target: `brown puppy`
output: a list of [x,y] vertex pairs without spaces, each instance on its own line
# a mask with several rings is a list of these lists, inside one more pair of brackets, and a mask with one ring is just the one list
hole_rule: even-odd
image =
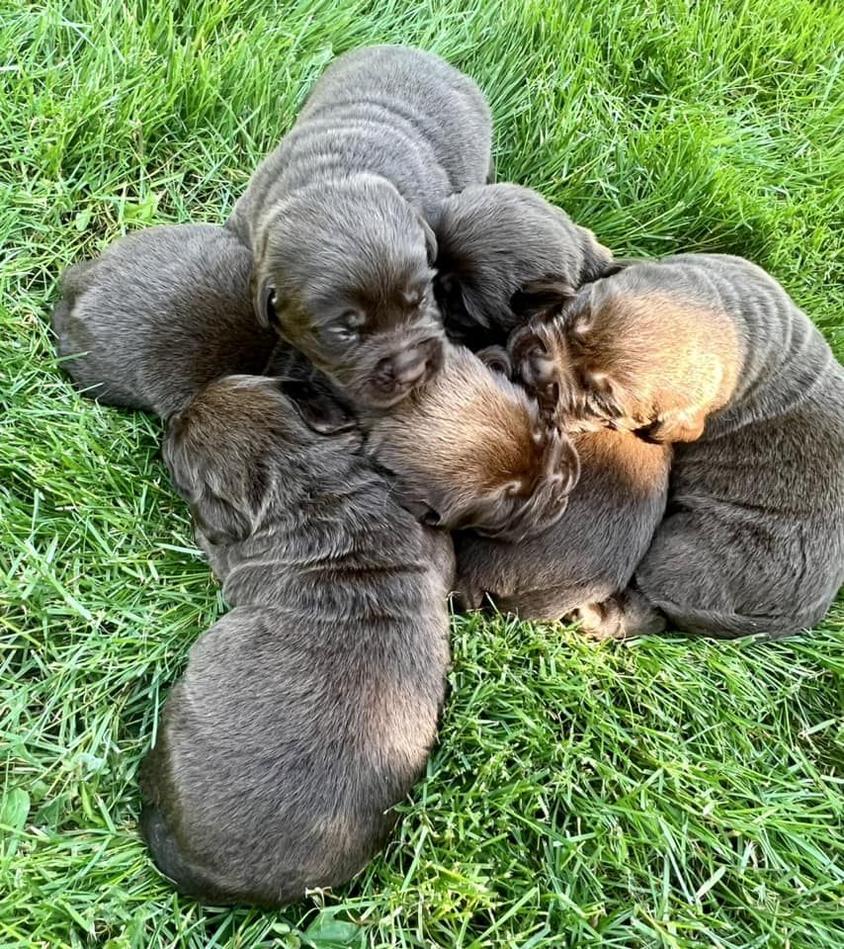
[[475,83],[435,55],[406,47],[376,46],[350,52],[336,59],[314,87],[294,127],[257,170],[227,225],[250,246],[256,260],[253,285],[256,312],[263,323],[275,323],[282,337],[302,352],[357,405],[369,408],[393,405],[438,370],[442,357],[442,327],[431,284],[437,242],[425,219],[447,195],[486,180],[490,166],[491,120],[488,106]]
[[229,231],[215,225],[159,226],[131,234],[113,243],[100,257],[70,267],[62,278],[62,296],[52,316],[59,353],[76,386],[89,396],[107,404],[145,410],[166,417],[182,408],[201,387],[214,379],[232,372],[261,372],[276,340],[273,332],[258,325],[248,297],[252,260],[248,249]]
[[[615,636],[638,632],[646,602],[666,616],[672,626],[693,633],[730,637],[750,633],[782,636],[819,623],[844,580],[844,372],[819,332],[770,276],[746,260],[722,255],[680,255],[657,262],[636,264],[573,295],[558,290],[553,318],[540,318],[513,339],[512,355],[524,379],[548,405],[558,401],[561,414],[593,424],[636,430],[660,441],[691,442],[676,446],[668,512],[634,578],[635,589],[622,599]],[[553,287],[529,287],[525,300],[534,292],[547,303]],[[635,616],[625,614],[623,607],[633,604]]]
[[[453,550],[448,535],[425,528],[392,500],[389,485],[365,463],[357,432],[328,437],[316,434],[298,413],[306,393],[289,400],[284,380],[245,376],[224,378],[205,389],[170,424],[164,455],[175,483],[191,504],[199,539],[233,609],[194,644],[185,674],[170,692],[155,745],[143,766],[142,783],[146,801],[141,824],[156,863],[184,892],[210,902],[279,905],[302,897],[308,887],[340,885],[362,867],[382,846],[395,820],[390,808],[404,798],[422,772],[434,740],[448,662],[446,598],[453,579]],[[318,416],[323,396],[318,392],[307,416]]]
[[[665,510],[670,462],[670,448],[647,443],[631,433],[602,430],[577,434],[572,440],[580,459],[580,480],[569,497],[565,513],[549,530],[517,543],[485,538],[469,532],[454,535],[458,567],[456,590],[462,608],[481,609],[487,596],[499,610],[533,620],[578,620],[597,636],[614,627],[617,608],[616,595],[625,589],[648,547]],[[646,626],[651,631],[658,631],[659,624]]]
[[561,517],[580,473],[577,453],[568,438],[541,418],[538,407],[522,388],[486,366],[481,359],[462,346],[447,343],[442,371],[388,412],[363,416],[362,423],[368,432],[367,448],[381,466],[394,474],[404,502],[427,522],[450,529],[473,528],[487,535],[518,539],[546,529]]
[[469,188],[444,200],[432,222],[438,242],[436,293],[448,335],[476,350],[492,345],[505,345],[511,331],[524,320],[510,306],[511,298],[529,281],[550,277],[576,288],[607,273],[613,264],[612,253],[598,242],[592,232],[573,223],[567,214],[530,189],[513,184],[503,183]]

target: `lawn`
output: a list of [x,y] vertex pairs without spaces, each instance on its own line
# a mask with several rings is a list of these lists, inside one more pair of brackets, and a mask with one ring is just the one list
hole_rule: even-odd
[[346,888],[275,913],[207,909],[178,897],[152,867],[136,834],[138,764],[151,739],[159,706],[197,636],[225,607],[193,544],[186,509],[170,488],[159,456],[160,427],[153,419],[96,406],[75,394],[57,366],[47,329],[59,271],[128,230],[164,221],[223,221],[259,159],[290,125],[309,87],[332,56],[356,45],[383,41],[413,43],[437,51],[479,80],[495,113],[498,177],[533,185],[622,255],[705,249],[744,254],[775,274],[844,356],[844,10],[837,0],[384,0],[275,4],[258,0],[0,1],[0,676],[0,775],[0,946],[280,947],[843,946],[844,931],[844,602],[813,633],[778,644],[647,639],[628,645],[591,645],[561,626],[454,620],[451,688],[438,747],[386,853]]

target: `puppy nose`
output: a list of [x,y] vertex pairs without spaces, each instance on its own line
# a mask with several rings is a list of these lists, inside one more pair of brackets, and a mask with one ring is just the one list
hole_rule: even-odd
[[438,337],[432,337],[381,360],[376,367],[376,378],[383,387],[397,390],[410,388],[436,372],[441,366],[443,354],[442,340]]

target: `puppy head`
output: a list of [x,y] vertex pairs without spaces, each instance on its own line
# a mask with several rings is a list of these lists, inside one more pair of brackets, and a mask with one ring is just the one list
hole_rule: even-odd
[[407,506],[425,522],[450,529],[471,528],[484,534],[516,540],[549,528],[565,512],[568,496],[579,478],[579,460],[573,445],[562,431],[545,423],[535,402],[502,375],[489,369],[464,347],[449,346],[442,374],[376,424],[371,436],[378,461],[396,476],[399,492]]
[[585,423],[579,427],[603,426],[636,430],[656,441],[692,441],[701,436],[708,411],[725,400],[724,365],[719,351],[729,331],[718,314],[677,294],[649,285],[656,264],[630,264],[618,261],[614,275],[576,291],[555,280],[535,281],[513,296],[513,309],[534,314],[527,325],[513,333],[507,350],[516,374],[538,401],[547,415],[557,413],[566,425]]
[[550,278],[530,282],[512,297],[513,310],[529,316],[529,322],[515,331],[508,342],[508,354],[515,374],[529,392],[535,396],[546,416],[558,415],[568,424],[579,422],[612,425],[632,407],[625,405],[623,386],[626,376],[616,335],[617,322],[595,304],[593,288],[587,288],[578,292],[563,282]]
[[596,241],[594,233],[573,223],[566,213],[550,204],[533,190],[512,184],[499,184],[469,188],[444,200],[434,223],[439,248],[435,289],[448,334],[476,350],[491,344],[504,344],[510,331],[524,319],[510,308],[511,297],[527,282],[552,274],[562,282],[576,288],[605,274],[612,264],[612,253]]
[[[324,437],[354,429],[354,420],[324,391],[299,381],[240,375],[224,377],[201,390],[183,411],[171,418],[162,453],[175,487],[189,503],[196,525],[211,544],[220,545],[239,542],[258,531],[296,501],[309,484],[325,473],[328,445],[337,445],[337,440]],[[352,437],[347,447],[354,449],[358,440]]]
[[258,320],[275,323],[281,336],[302,352],[358,406],[383,409],[397,403],[438,371],[442,362],[443,331],[431,284],[437,245],[431,228],[388,181],[371,176],[361,175],[297,192],[262,222],[253,289]]

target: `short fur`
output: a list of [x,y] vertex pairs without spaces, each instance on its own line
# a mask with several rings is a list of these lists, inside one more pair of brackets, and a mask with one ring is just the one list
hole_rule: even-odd
[[59,353],[76,386],[86,395],[107,404],[143,410],[165,417],[181,409],[197,391],[210,381],[232,372],[261,372],[275,340],[273,332],[258,325],[248,297],[252,258],[247,248],[229,231],[211,224],[159,226],[131,234],[113,243],[99,258],[69,267],[62,279],[62,296],[52,316]]
[[[635,576],[632,598],[640,608],[642,597],[663,613],[671,625],[687,632],[727,637],[751,633],[784,636],[819,623],[844,580],[844,373],[821,334],[769,274],[739,257],[689,254],[634,265],[560,303],[560,315],[520,334],[512,354],[522,373],[549,402],[556,386],[563,413],[619,428],[642,429],[649,438],[688,443],[676,446],[668,512]],[[636,624],[621,616],[616,635],[636,633]]]
[[566,213],[529,188],[505,183],[472,187],[445,200],[432,221],[438,244],[436,291],[448,335],[476,350],[491,345],[504,345],[510,333],[524,319],[510,307],[511,298],[529,281],[551,277],[575,289],[605,274],[613,265],[612,253],[597,241],[593,232],[573,223]]
[[193,646],[186,673],[170,692],[155,745],[143,766],[142,785],[146,800],[141,826],[157,863],[182,891],[210,902],[279,905],[302,897],[308,887],[341,885],[365,864],[384,842],[395,820],[389,809],[406,795],[423,770],[434,739],[448,662],[446,598],[453,578],[453,549],[447,535],[425,528],[391,500],[388,485],[361,459],[359,434],[317,436],[283,393],[284,382],[261,377],[230,377],[209,386],[170,425],[164,455],[175,483],[192,505],[199,537],[232,609]]
[[530,620],[579,620],[600,637],[614,596],[624,590],[648,547],[665,510],[671,449],[647,443],[630,433],[604,430],[577,434],[572,440],[580,458],[581,478],[569,497],[565,515],[547,531],[517,544],[486,538],[468,532],[455,535],[458,570],[456,589],[462,608],[481,609],[487,596],[501,612],[509,612]]
[[447,195],[486,180],[490,169],[491,119],[485,99],[474,82],[433,54],[405,47],[376,45],[339,56],[314,87],[294,127],[259,167],[227,224],[254,252],[253,294],[258,319],[276,325],[283,338],[300,350],[358,405],[381,408],[396,403],[440,368],[442,328],[431,285],[437,242],[426,219]]
[[465,347],[447,344],[443,371],[387,412],[362,417],[362,424],[368,429],[368,449],[380,465],[394,474],[405,502],[428,522],[451,529],[472,527],[488,535],[517,539],[541,531],[558,520],[565,510],[567,498],[579,478],[579,459],[570,441],[562,433],[545,424],[536,405],[521,388],[488,367]]

